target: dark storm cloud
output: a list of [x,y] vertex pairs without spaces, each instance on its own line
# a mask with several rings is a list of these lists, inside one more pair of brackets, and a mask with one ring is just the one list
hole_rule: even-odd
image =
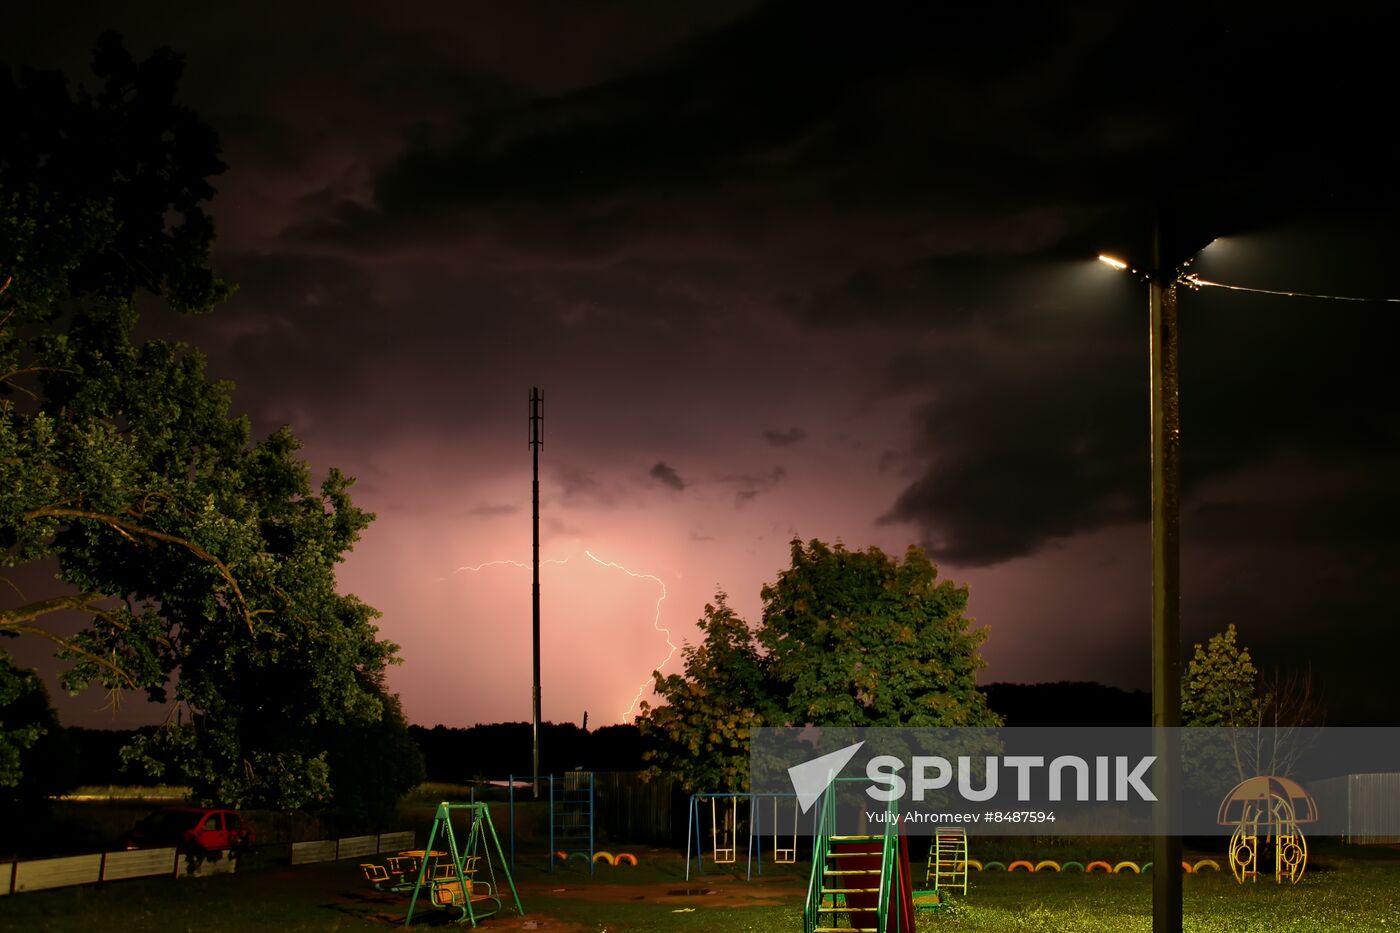
[[688,485],[675,469],[663,462],[657,462],[649,471],[648,475],[660,483],[677,491],[684,490]]
[[362,363],[363,347],[382,346],[398,335],[389,310],[378,301],[373,277],[360,266],[335,257],[302,255],[241,253],[221,257],[220,273],[240,286],[237,294],[214,316],[171,321],[152,317],[145,322],[196,344],[210,359],[211,373],[221,377],[239,373],[235,399],[240,409],[249,413],[259,431],[271,430],[285,423],[297,424],[299,433],[323,431],[327,423],[310,424],[310,412],[332,413],[337,406],[320,404],[332,398],[354,397],[374,372]]
[[[1084,212],[1073,229],[1044,230],[1034,245],[1016,243],[1015,234],[990,233],[982,252],[924,253],[903,264],[866,265],[853,270],[838,283],[813,290],[794,310],[805,321],[815,326],[848,329],[878,324],[912,326],[958,332],[973,326],[1003,330],[1045,329],[1045,322],[1073,310],[1080,300],[1066,285],[1065,270],[1068,263],[1081,263],[1101,250],[1083,230],[1092,228],[1091,212]],[[934,245],[929,248],[948,249],[948,245]]]
[[[1199,11],[1210,26],[1178,49],[1179,68],[1143,68],[1138,39],[1154,25],[1149,17],[1113,7],[1022,10],[1009,18],[991,7],[897,7],[878,16],[854,17],[844,4],[775,3],[679,47],[647,68],[582,90],[470,115],[453,142],[412,144],[376,178],[373,210],[337,217],[325,233],[354,239],[370,227],[394,236],[465,206],[601,203],[637,191],[670,199],[714,195],[738,183],[767,182],[781,192],[800,182],[844,210],[867,204],[910,214],[1023,213],[1027,205],[1060,205],[1069,210],[1140,200],[1157,192],[1166,169],[1196,217],[1189,228],[1217,228],[1230,215],[1235,228],[1279,190],[1322,203],[1356,184],[1353,174],[1326,178],[1327,194],[1297,179],[1336,162],[1334,137],[1345,133],[1371,168],[1383,166],[1394,145],[1354,92],[1386,79],[1385,71],[1361,49],[1381,41],[1352,24],[1273,12],[1263,25],[1242,11]],[[1299,45],[1314,51],[1279,69],[1277,49]],[[1309,114],[1309,133],[1283,134],[1301,109]],[[1023,240],[1026,231],[1006,231],[1010,241]],[[721,198],[716,211],[739,208]]]
[[763,431],[763,438],[771,445],[777,447],[787,447],[801,442],[807,438],[806,430],[795,426],[785,431],[773,429]]
[[617,505],[621,496],[621,491],[613,485],[599,481],[592,472],[572,466],[557,466],[552,468],[552,472],[561,489],[563,502],[567,505],[587,505],[613,507]]
[[[773,216],[783,209],[784,193],[796,203],[820,191],[843,208],[931,202],[970,207],[973,191],[1002,200],[1008,180],[1090,173],[1077,157],[1087,143],[1026,146],[1027,133],[1050,137],[1094,135],[1094,128],[1065,120],[1035,97],[1063,89],[1043,89],[1037,75],[1059,65],[1051,51],[1056,38],[1081,42],[1082,22],[1046,11],[1028,12],[1010,22],[981,8],[933,11],[905,8],[880,17],[852,17],[844,4],[778,3],[686,44],[647,69],[584,90],[472,116],[455,143],[411,146],[376,178],[373,210],[352,208],[328,219],[323,235],[354,241],[370,228],[398,236],[415,225],[434,224],[458,206],[602,203],[623,193],[647,192],[674,200],[703,195],[719,212],[739,210]],[[766,197],[738,204],[733,186],[762,185]],[[727,189],[730,200],[714,202],[715,192]]]
[[[944,339],[939,350],[896,355],[888,368],[889,391],[931,394],[919,415],[913,457],[923,465],[884,518],[917,525],[932,553],[960,565],[990,564],[1033,553],[1053,540],[1110,524],[1145,520],[1147,487],[1146,336],[1142,318],[1130,311],[1145,299],[1145,289],[1130,285],[1111,291],[1086,292],[1073,310],[1040,315],[1041,331],[1027,330],[1028,318],[1006,317],[1015,327],[979,331],[976,339]],[[1203,289],[1180,293],[1183,476],[1188,521],[1200,521],[1212,537],[1287,541],[1304,534],[1342,546],[1376,540],[1392,527],[1395,494],[1385,465],[1400,454],[1389,359],[1400,338],[1400,316],[1377,313],[1384,305],[1311,301]],[[1359,291],[1383,295],[1389,237],[1336,241],[1324,232],[1307,238],[1279,233],[1234,250],[1229,260],[1239,275],[1259,285],[1314,283],[1318,290],[1336,293],[1340,280]],[[1348,466],[1346,471],[1279,482],[1278,500],[1329,502],[1303,514],[1295,508],[1261,509],[1246,499],[1194,500],[1221,480],[1300,451]],[[1342,256],[1349,258],[1342,279],[1319,277]],[[1208,251],[1201,263],[1221,260]]]
[[921,363],[927,378],[937,379],[937,396],[921,408],[918,425],[924,470],[899,496],[882,521],[915,523],[924,533],[923,545],[935,557],[963,566],[991,564],[1032,553],[1050,539],[1141,516],[1146,505],[1138,479],[1146,474],[1146,448],[1140,443],[1143,385],[1138,383],[1139,367],[1127,365],[1133,348],[1109,343],[1094,353],[1078,347],[1039,344],[1026,348],[972,346],[929,356]]
[[[643,313],[649,321],[698,319],[707,301],[647,284],[696,270],[661,261],[629,271],[614,255],[670,237],[687,257],[698,240],[766,236],[765,246],[811,256],[786,266],[769,256],[778,303],[809,327],[936,328],[954,341],[1006,341],[1000,355],[903,353],[889,370],[890,388],[927,397],[904,467],[920,470],[886,516],[918,526],[939,555],[980,564],[1034,552],[1048,540],[1135,515],[1141,449],[1139,335],[1079,333],[1090,345],[1068,351],[1044,331],[1081,309],[1056,277],[1063,260],[1121,246],[1145,254],[1142,206],[1170,171],[1173,204],[1192,218],[1181,238],[1199,246],[1202,231],[1257,226],[1286,193],[1290,209],[1350,199],[1394,156],[1394,144],[1369,107],[1388,80],[1380,55],[1385,13],[1358,13],[1350,24],[1328,14],[1182,8],[1203,27],[1175,51],[1176,69],[1143,68],[1138,38],[1155,26],[1150,17],[1110,5],[1026,11],[1009,17],[991,8],[894,7],[867,18],[835,3],[770,3],[717,26],[640,56],[616,51],[630,65],[529,93],[526,69],[483,77],[480,62],[429,59],[425,72],[453,77],[431,82],[435,130],[406,128],[395,153],[377,160],[367,198],[345,199],[340,181],[303,193],[289,238],[380,245],[428,244],[454,230],[483,255],[513,254],[533,275],[535,295],[473,295],[474,306],[538,307],[563,326],[624,329]],[[395,342],[427,372],[464,333],[424,316],[393,334],[364,324],[416,313],[414,307],[378,308],[364,270],[335,260],[292,256],[258,260],[240,299],[279,334],[274,342],[240,339],[246,368],[266,367],[266,418],[291,417],[297,401],[341,391],[346,378],[371,385],[380,362],[366,349]],[[1214,342],[1184,354],[1187,419],[1193,390],[1203,399],[1187,451],[1189,475],[1212,476],[1258,459],[1291,424],[1281,405],[1242,411],[1253,378],[1284,379],[1286,364],[1237,366]],[[1375,414],[1325,377],[1289,408],[1305,413],[1311,440],[1345,446]],[[396,61],[413,28],[386,34],[383,49],[339,28],[333,57],[364,57],[374,75]],[[1346,364],[1319,348],[1279,339],[1272,326],[1255,336],[1260,346],[1328,371]],[[236,137],[276,142],[285,113],[231,125]],[[335,372],[302,365],[314,338],[344,349]],[[445,401],[419,413],[426,424],[453,411]],[[1188,368],[1213,353],[1212,374],[1202,379]],[[1116,414],[1101,419],[1089,399],[1105,397]],[[828,214],[814,224],[801,206],[816,203]],[[1278,49],[1308,49],[1280,68]],[[1306,132],[1280,132],[1307,114]],[[1218,435],[1202,428],[1229,421],[1234,428]]]
[[735,508],[741,508],[755,501],[760,494],[774,488],[787,478],[787,469],[779,464],[766,474],[730,474],[722,477],[720,482],[735,488]]

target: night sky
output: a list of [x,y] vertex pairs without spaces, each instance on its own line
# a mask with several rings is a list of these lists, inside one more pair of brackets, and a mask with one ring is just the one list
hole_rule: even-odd
[[[1191,269],[1207,280],[1271,290],[1398,299],[1394,21],[1343,5],[1173,4],[1150,14],[1122,5],[881,4],[513,1],[509,3],[184,5],[54,4],[0,30],[0,58],[83,77],[97,34],[114,27],[138,56],[166,44],[187,56],[181,98],[219,131],[229,171],[216,179],[217,264],[240,292],[212,317],[175,321],[152,307],[147,332],[197,343],[261,434],[289,422],[318,474],[334,464],[358,478],[356,501],[379,515],[339,574],[342,585],[382,611],[381,634],[403,647],[389,681],[415,723],[459,725],[530,717],[530,571],[530,540],[529,387],[545,393],[542,505],[545,718],[598,725],[626,720],[639,687],[685,637],[718,587],[755,623],[761,586],[787,565],[793,535],[901,552],[918,542],[971,594],[971,616],[990,629],[982,682],[1087,679],[1135,689],[1149,684],[1147,286],[1093,260],[1102,251],[1145,263],[1158,204],[1176,262],[1205,246]],[[1393,377],[1400,303],[1324,300],[1209,289],[1181,292],[1184,645],[1235,623],[1262,665],[1310,666],[1337,723],[1396,721],[1400,396]],[[112,719],[95,690],[59,705],[68,723],[124,725],[153,718],[138,700]],[[35,664],[48,650],[37,643],[17,653]]]

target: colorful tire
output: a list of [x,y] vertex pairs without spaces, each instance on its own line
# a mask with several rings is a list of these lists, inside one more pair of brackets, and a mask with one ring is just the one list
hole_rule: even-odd
[[1112,870],[1114,874],[1120,873],[1125,869],[1131,869],[1133,873],[1140,874],[1142,870],[1138,864],[1134,862],[1125,860],[1118,863],[1114,866]]
[[569,853],[565,851],[560,850],[555,852],[554,855],[555,858],[560,861],[567,861],[569,857]]
[[1150,862],[1142,863],[1141,870],[1144,873],[1152,869],[1154,863]]
[[1063,871],[1067,871],[1072,867],[1077,868],[1081,873],[1085,871],[1085,867],[1083,863],[1076,861],[1066,861],[1061,867]]
[[1199,873],[1203,867],[1208,867],[1217,872],[1221,871],[1220,865],[1214,859],[1201,859],[1196,862],[1193,868],[1194,872]]
[[619,865],[623,864],[624,860],[633,867],[637,866],[638,862],[636,856],[631,853],[624,852],[616,855],[614,864]]
[[593,857],[593,861],[595,864],[600,860],[611,866],[616,864],[616,860],[612,853],[605,851],[597,851]]
[[1033,863],[1027,860],[1017,860],[1010,863],[1007,867],[1007,871],[1010,872],[1014,871],[1019,867],[1023,866],[1027,872],[1033,872],[1035,869]]
[[569,855],[569,859],[580,859],[586,863],[590,862],[588,854],[585,852],[579,851],[581,852],[574,852]]
[[1193,873],[1194,869],[1192,864],[1184,860],[1181,863],[1183,871],[1186,873]]
[[968,869],[974,869],[980,872],[983,870],[983,864],[980,860],[970,859],[964,863]]
[[1047,867],[1052,868],[1056,872],[1060,872],[1062,869],[1061,865],[1056,861],[1052,860],[1043,860],[1035,864],[1034,871],[1039,872]]
[[1085,868],[1085,873],[1092,873],[1097,867],[1101,867],[1105,873],[1113,873],[1114,869],[1110,863],[1100,860],[1089,862]]
[[999,861],[990,861],[985,863],[984,868],[985,871],[1001,870],[1006,871],[1006,865]]

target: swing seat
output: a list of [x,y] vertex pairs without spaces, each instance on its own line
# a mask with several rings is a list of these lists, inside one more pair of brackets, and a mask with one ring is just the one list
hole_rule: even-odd
[[[468,911],[460,883],[455,880],[433,882],[430,901],[434,907],[446,910],[455,910],[459,912],[458,920],[468,918]],[[501,902],[497,897],[484,891],[477,891],[482,886],[468,880],[468,896],[471,904],[470,915],[477,920],[495,915],[501,908]]]
[[[491,898],[496,897],[496,892],[490,882],[475,879],[481,859],[480,855],[470,855],[463,858],[461,874],[467,884],[474,903],[480,897]],[[427,881],[434,886],[434,891],[440,886],[451,886],[451,889],[459,891],[458,874],[455,866],[450,860],[440,861],[430,866]],[[445,898],[450,896],[444,893]]]
[[797,862],[798,845],[797,840],[798,803],[794,800],[791,840],[790,845],[783,845],[779,843],[779,800],[775,795],[772,800],[773,824],[773,860],[776,865],[791,865]]

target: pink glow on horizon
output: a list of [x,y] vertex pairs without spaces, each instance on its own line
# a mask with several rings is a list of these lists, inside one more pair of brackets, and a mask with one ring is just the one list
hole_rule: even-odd
[[[651,627],[665,638],[667,652],[654,669],[658,671],[664,670],[680,647],[672,641],[670,629],[661,625],[662,604],[668,595],[668,590],[663,580],[654,574],[637,572],[621,564],[600,558],[585,548],[581,554],[601,567],[619,570],[633,578],[655,581],[661,591],[655,603]],[[452,576],[467,572],[478,573],[484,569],[499,566],[506,566],[529,570],[532,563],[511,559],[496,559],[474,565],[460,566],[452,572]],[[648,677],[640,682],[631,701],[621,713],[620,722],[629,722],[652,681]],[[569,563],[570,557],[560,559],[544,559],[540,561],[541,567],[548,565],[563,565]]]

